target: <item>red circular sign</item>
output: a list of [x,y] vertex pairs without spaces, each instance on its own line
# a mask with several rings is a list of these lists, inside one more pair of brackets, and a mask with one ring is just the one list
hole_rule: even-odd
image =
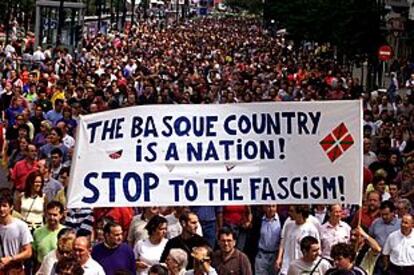
[[380,47],[378,53],[379,60],[383,61],[387,61],[390,60],[393,56],[393,51],[391,47],[387,45],[384,45]]

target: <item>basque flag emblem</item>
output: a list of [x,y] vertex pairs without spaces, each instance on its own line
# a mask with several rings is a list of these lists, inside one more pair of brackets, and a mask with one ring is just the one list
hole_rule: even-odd
[[323,139],[319,142],[321,146],[326,153],[329,159],[333,162],[337,159],[347,150],[354,144],[354,140],[352,136],[349,132],[345,124],[343,122],[338,126],[330,133]]

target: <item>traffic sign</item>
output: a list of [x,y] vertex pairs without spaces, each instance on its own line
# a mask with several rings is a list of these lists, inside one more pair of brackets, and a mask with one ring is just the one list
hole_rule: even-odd
[[379,48],[378,55],[379,60],[384,61],[384,62],[390,60],[393,56],[393,51],[391,47],[387,45],[384,45]]

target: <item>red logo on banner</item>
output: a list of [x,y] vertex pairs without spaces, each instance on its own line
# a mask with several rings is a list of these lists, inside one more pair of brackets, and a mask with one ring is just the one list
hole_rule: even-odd
[[112,159],[118,159],[122,156],[123,150],[118,150],[120,151],[113,152],[109,154],[109,157]]
[[354,140],[344,123],[342,123],[338,126],[322,140],[321,139],[320,144],[325,152],[329,158],[333,163],[337,159],[347,150],[354,144]]

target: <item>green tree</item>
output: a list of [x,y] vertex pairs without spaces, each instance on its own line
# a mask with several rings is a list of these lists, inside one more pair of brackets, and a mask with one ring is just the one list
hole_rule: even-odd
[[262,0],[225,0],[225,4],[229,7],[238,10],[245,10],[253,14],[260,14],[263,10],[263,4]]
[[379,44],[383,42],[383,36],[380,30],[380,17],[381,7],[379,7],[376,0],[279,0],[270,2],[269,12],[274,19],[279,22],[281,26],[286,27],[293,39],[300,41],[304,39],[313,41],[324,42],[330,42],[337,46],[338,50],[349,58],[362,54],[374,54],[378,48]]

